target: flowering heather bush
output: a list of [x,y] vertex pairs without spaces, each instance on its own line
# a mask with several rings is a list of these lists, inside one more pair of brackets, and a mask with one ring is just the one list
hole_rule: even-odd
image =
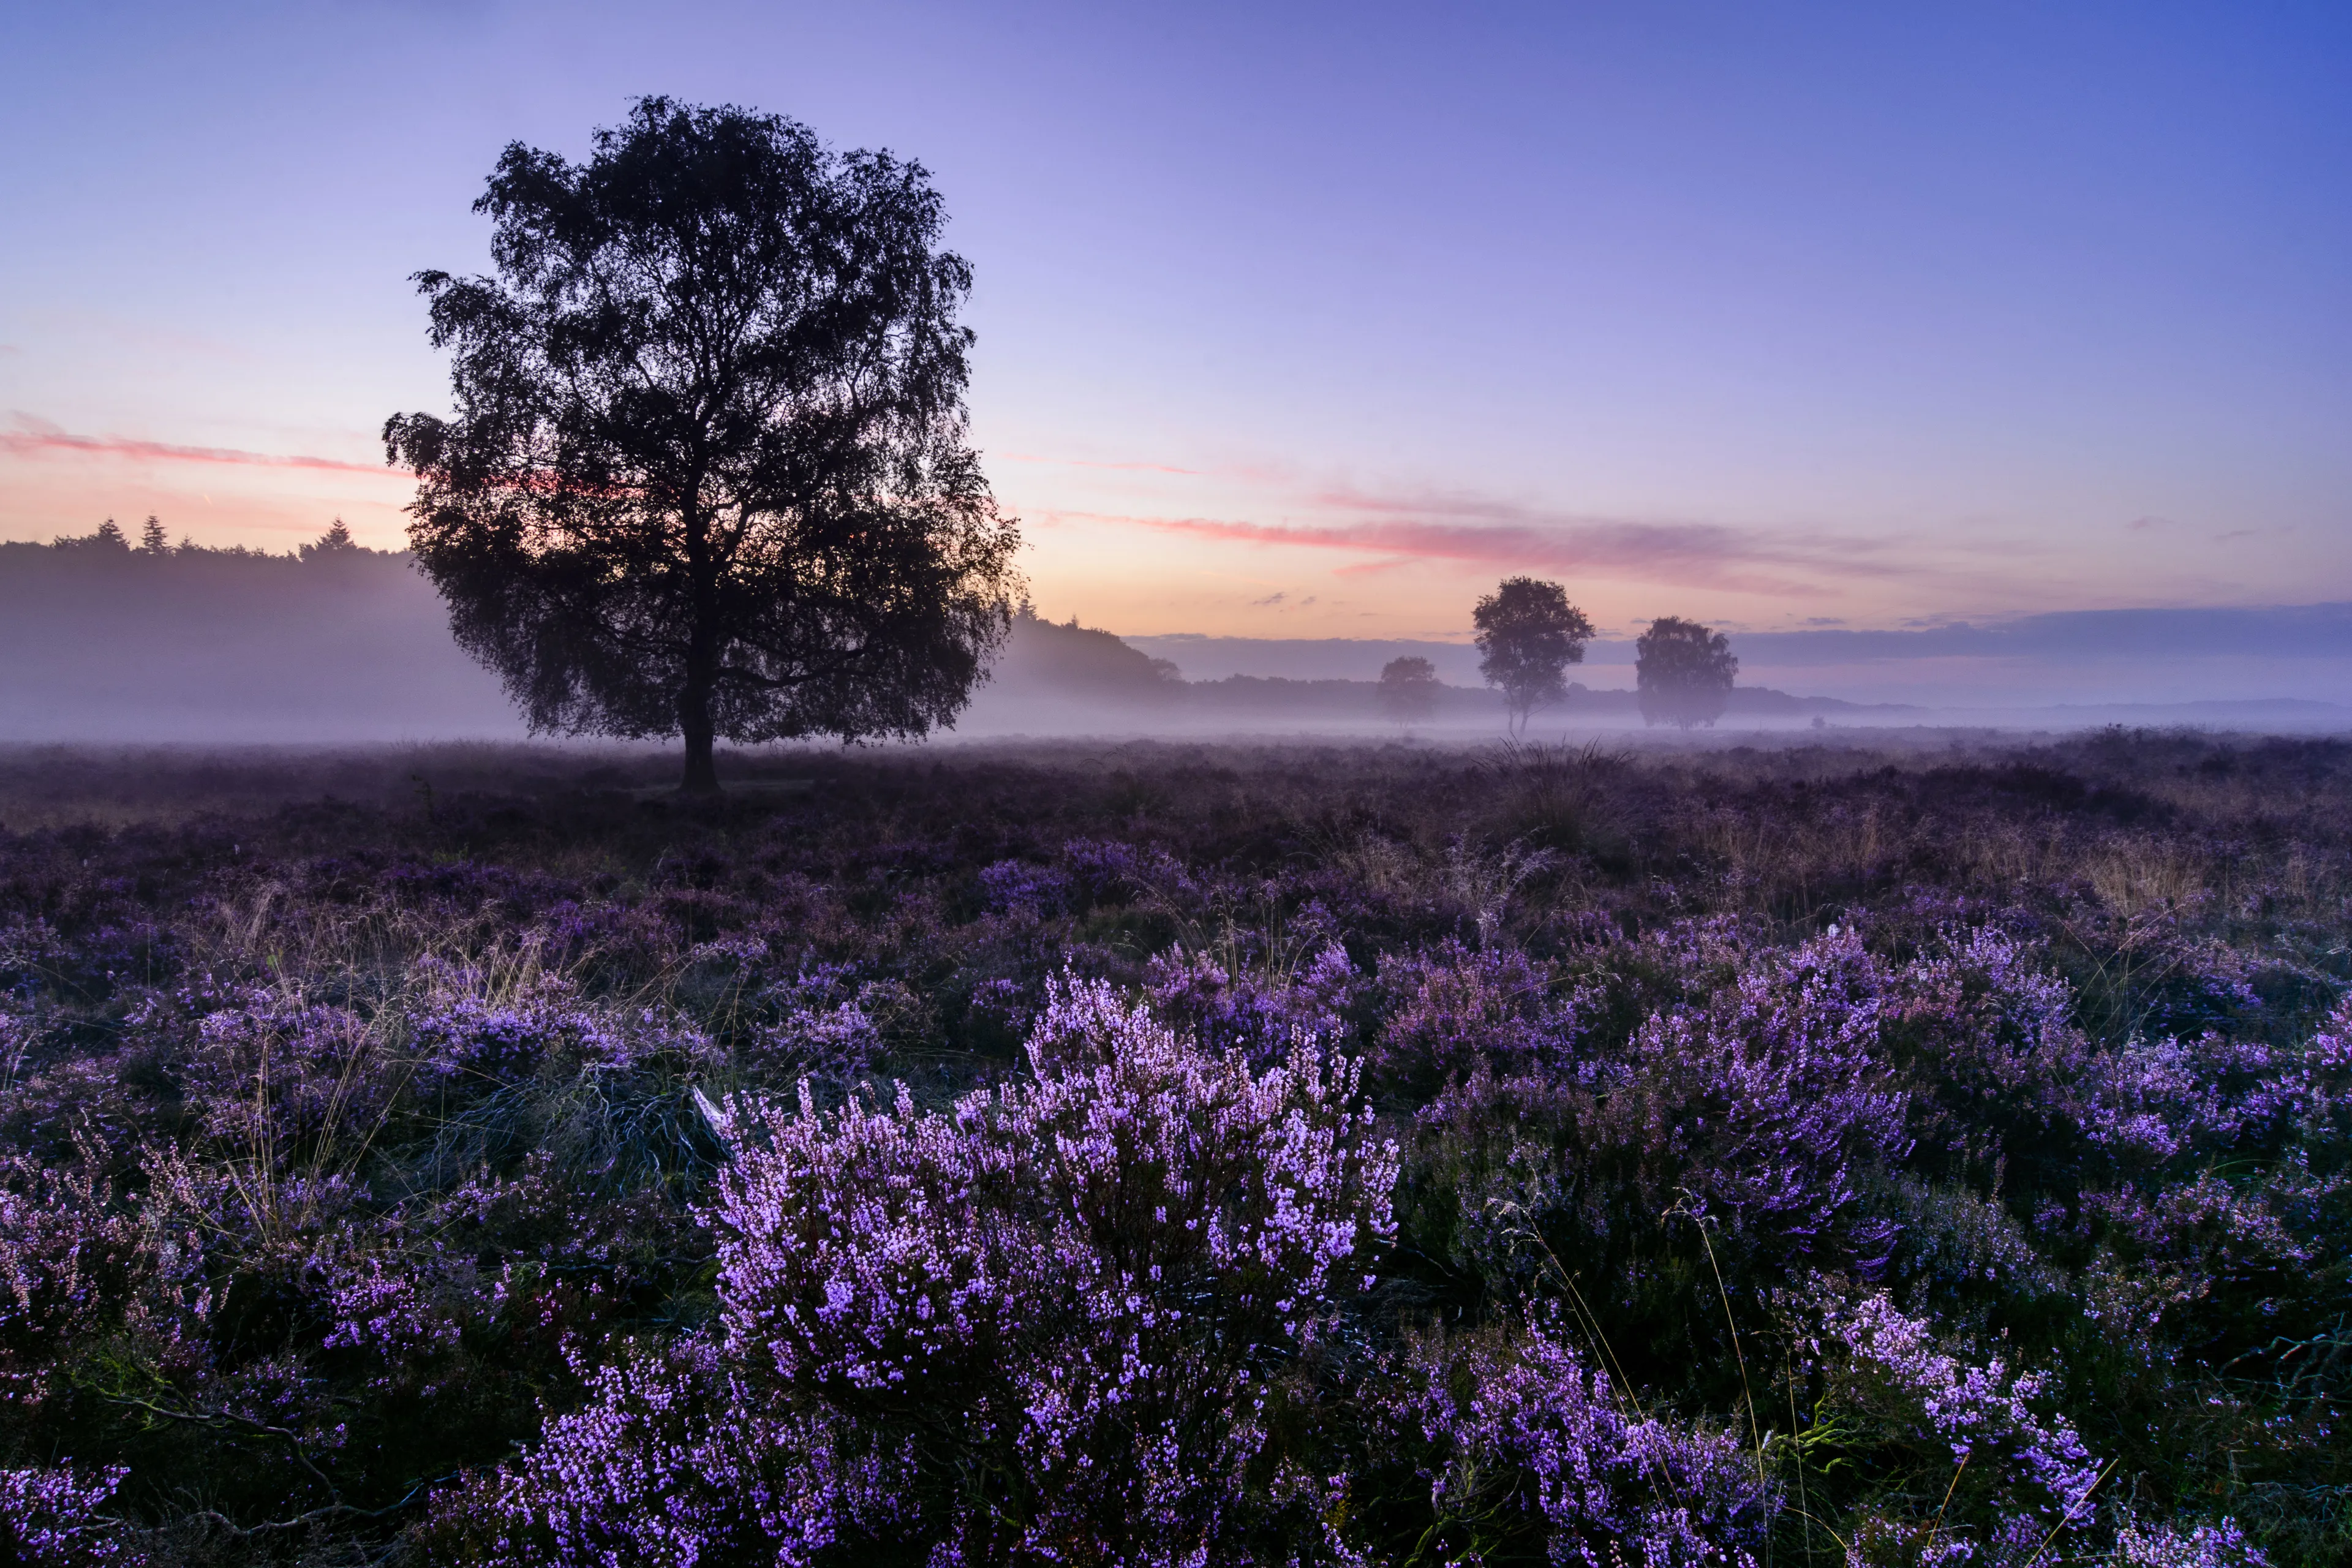
[[2146,1527],[2134,1523],[2125,1525],[2116,1534],[2115,1560],[2125,1568],[2262,1568],[2267,1556],[2249,1542],[2234,1520],[2224,1520],[2216,1524],[2198,1524],[2186,1529],[2162,1523]]
[[984,900],[991,911],[1002,914],[1022,913],[1039,919],[1066,912],[1073,898],[1071,877],[1055,868],[1028,866],[1014,860],[1003,860],[982,869],[979,879]]
[[794,754],[812,790],[677,805],[622,794],[629,768],[547,752],[203,764],[147,785],[112,767],[108,826],[27,784],[60,764],[0,758],[0,1556],[37,1563],[372,1564],[1696,1563],[2320,1568],[2352,1551],[2352,745],[2113,734],[2014,752],[1441,752],[1423,748]]
[[340,1006],[308,1005],[277,988],[256,987],[237,1004],[203,1016],[181,1073],[184,1094],[208,1137],[263,1155],[366,1136],[403,1087],[398,1069],[378,1058],[382,1043],[355,1014]]
[[[723,1016],[722,1029],[738,1049],[772,1070],[812,1072],[826,1078],[854,1077],[873,1064],[886,1046],[881,1019],[904,1005],[904,988],[889,982],[859,984],[856,963],[804,961],[795,973],[783,972],[774,963],[769,941],[746,933],[697,944],[686,956],[685,975],[703,995],[706,1007]],[[723,994],[712,994],[708,983],[718,973],[728,976]]]
[[1340,1040],[1352,1031],[1346,1015],[1361,981],[1340,943],[1328,942],[1292,972],[1266,973],[1255,970],[1236,954],[1189,952],[1180,946],[1153,958],[1146,969],[1145,993],[1155,1011],[1213,1049],[1235,1049],[1259,1061],[1281,1060],[1294,1040],[1304,1035],[1328,1042]]
[[1577,1065],[1573,1047],[1580,1030],[1576,1006],[1553,995],[1553,978],[1545,966],[1515,949],[1490,949],[1474,952],[1453,941],[1429,952],[1382,960],[1379,981],[1391,1005],[1372,1063],[1382,1089],[1412,1102],[1423,1102],[1449,1085],[1460,1083],[1481,1069],[1509,1079],[1541,1073],[1572,1074]]
[[74,1568],[121,1561],[114,1523],[100,1511],[120,1485],[125,1473],[118,1468],[85,1480],[64,1468],[0,1468],[0,1546],[10,1561],[31,1568]]
[[1823,1402],[1837,1415],[1897,1448],[1913,1447],[1931,1468],[1947,1463],[1949,1476],[1968,1478],[1973,1498],[1989,1494],[2006,1520],[2032,1516],[2046,1532],[2084,1515],[2100,1470],[2077,1432],[2063,1416],[2045,1417],[2034,1405],[2047,1403],[2051,1379],[2041,1373],[2012,1371],[1999,1353],[1976,1362],[1953,1353],[1938,1342],[1931,1325],[1897,1310],[1884,1294],[1829,1304],[1801,1343],[1830,1385]]
[[1447,1562],[1483,1562],[1524,1556],[1596,1568],[1623,1563],[1664,1564],[1757,1562],[1780,1500],[1752,1452],[1730,1431],[1702,1431],[1648,1413],[1564,1342],[1557,1325],[1539,1321],[1521,1331],[1454,1342],[1433,1337],[1413,1342],[1382,1414],[1400,1428],[1399,1446],[1419,1458],[1416,1476],[1427,1484],[1430,1518],[1423,1539]]
[[[1374,1142],[1353,1064],[1296,1040],[1285,1064],[1254,1072],[1240,1052],[1204,1052],[1097,984],[1059,987],[1031,1046],[1032,1076],[926,1112],[902,1085],[889,1110],[853,1100],[826,1112],[803,1090],[796,1111],[743,1103],[724,1120],[738,1158],[719,1178],[709,1218],[719,1236],[720,1321],[699,1375],[726,1408],[713,1416],[643,1366],[603,1379],[591,1411],[551,1423],[543,1447],[490,1503],[503,1540],[536,1539],[563,1551],[615,1540],[660,1517],[664,1553],[679,1557],[796,1554],[885,1526],[899,1541],[928,1537],[956,1561],[1050,1561],[1081,1550],[1134,1563],[1224,1562],[1280,1525],[1261,1494],[1276,1470],[1275,1425],[1302,1399],[1300,1362],[1329,1334],[1388,1232],[1393,1152]],[[709,1500],[680,1503],[676,1477],[704,1476]],[[796,1483],[794,1506],[780,1515],[758,1500]],[[708,1494],[712,1468],[736,1480]]]
[[2288,1074],[2290,1053],[2279,1052],[2260,1041],[2240,1041],[2210,1034],[2191,1040],[2136,1038],[2097,1059],[2087,1089],[2089,1103],[2084,1108],[2085,1138],[2126,1173],[2199,1155],[2226,1154],[2269,1140],[2291,1110],[2297,1085]]
[[1203,895],[1201,882],[1187,867],[1162,846],[1138,845],[1117,840],[1071,839],[1062,848],[1066,887],[1088,903],[1124,903],[1139,897],[1189,906]]
[[1501,1079],[1485,1064],[1420,1111],[1427,1157],[1451,1187],[1450,1246],[1465,1264],[1529,1289],[1565,1271],[1591,1279],[1591,1300],[1612,1321],[1621,1313],[1675,1336],[1717,1334],[1713,1299],[1727,1280],[1751,1291],[1822,1267],[1871,1274],[1885,1262],[1895,1230],[1865,1199],[1865,1188],[1908,1149],[1904,1098],[1878,1054],[1880,967],[1851,934],[1817,940],[1788,953],[1767,953],[1704,1005],[1652,1013],[1623,1039],[1553,1046],[1554,1066]]
[[2074,1125],[2096,1054],[2074,1021],[2073,993],[2036,945],[1994,924],[1938,927],[1917,955],[1893,973],[1881,1006],[1889,1053],[1909,1089],[1919,1163],[1935,1173],[1990,1181],[2013,1168],[2021,1172],[2053,1164],[2062,1182],[2084,1156]]
[[436,1554],[495,1563],[804,1563],[847,1540],[881,1536],[903,1520],[898,1490],[912,1468],[910,1451],[845,1455],[835,1447],[833,1423],[782,1421],[722,1364],[713,1341],[697,1337],[660,1353],[628,1352],[588,1375],[584,1405],[549,1420],[540,1439],[507,1471],[484,1479],[474,1492],[446,1497],[426,1537]]
[[2306,1152],[2337,1169],[2352,1153],[2352,997],[2339,1004],[2284,1079],[2294,1134]]
[[1908,1150],[1905,1096],[1891,1081],[1879,1047],[1881,969],[1852,933],[1820,940],[1753,967],[1704,1012],[1654,1016],[1637,1030],[1622,1067],[1621,1095],[1634,1103],[1639,1121],[1630,1128],[1654,1193],[1685,1192],[1695,1217],[1716,1220],[1742,1248],[1787,1259],[1827,1262],[1869,1272],[1882,1261],[1892,1234],[1884,1221],[1862,1213],[1861,1186],[1867,1170],[1885,1167]]
[[114,1184],[83,1163],[62,1170],[44,1168],[16,1156],[0,1166],[0,1390],[17,1410],[32,1411],[68,1384],[67,1369],[72,1352],[110,1326],[112,1310],[155,1264],[160,1242],[130,1222],[115,1202]]
[[538,977],[509,996],[495,1001],[483,994],[480,976],[436,965],[436,981],[424,1005],[407,1012],[408,1048],[426,1080],[463,1080],[492,1085],[531,1078],[552,1058],[576,1066],[625,1067],[643,1043],[614,1027],[611,1019],[578,1006],[569,986],[550,977]]

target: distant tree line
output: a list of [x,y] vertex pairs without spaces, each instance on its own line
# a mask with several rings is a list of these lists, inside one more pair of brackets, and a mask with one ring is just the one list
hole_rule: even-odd
[[184,537],[174,545],[159,518],[150,514],[142,526],[139,542],[133,546],[124,530],[110,517],[87,535],[57,535],[46,545],[31,541],[0,542],[0,557],[63,556],[86,561],[153,562],[167,559],[208,559],[239,561],[289,561],[325,563],[367,559],[390,560],[402,552],[375,550],[359,543],[341,519],[336,519],[320,538],[280,554],[242,544],[205,546]]

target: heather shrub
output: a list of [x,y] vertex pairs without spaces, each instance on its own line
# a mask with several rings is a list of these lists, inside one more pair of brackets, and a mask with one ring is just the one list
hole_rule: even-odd
[[807,1074],[829,1080],[851,1081],[875,1068],[882,1059],[892,1036],[903,1032],[906,1019],[919,1013],[919,1005],[901,983],[886,980],[858,981],[854,964],[812,963],[789,979],[770,983],[758,996],[761,1022],[753,1027],[747,1054],[764,1069],[778,1074]]
[[80,1568],[123,1561],[116,1523],[99,1511],[121,1484],[123,1472],[118,1468],[84,1479],[63,1468],[0,1468],[0,1552],[26,1568]]
[[[1031,1076],[924,1111],[902,1085],[887,1109],[856,1096],[827,1110],[803,1088],[797,1110],[739,1100],[725,1119],[736,1162],[722,1173],[709,1216],[718,1238],[720,1318],[707,1372],[748,1430],[790,1432],[796,1477],[857,1457],[837,1506],[804,1488],[793,1519],[803,1545],[887,1532],[971,1561],[1221,1562],[1277,1547],[1288,1524],[1269,1500],[1283,1426],[1316,1398],[1309,1373],[1386,1234],[1394,1154],[1373,1140],[1354,1063],[1297,1038],[1282,1064],[1256,1069],[1240,1050],[1207,1051],[1095,984],[1059,987],[1030,1045]],[[667,1506],[667,1478],[738,1438],[713,1426],[654,1419],[677,1403],[640,1374],[614,1375],[588,1413],[552,1420],[533,1459],[483,1506],[558,1540],[601,1538]],[[668,1552],[721,1559],[797,1552],[746,1493],[728,1507],[671,1509]]]
[[1780,1504],[1776,1486],[1762,1474],[1759,1456],[1730,1431],[1704,1429],[1649,1412],[1567,1343],[1558,1321],[1542,1320],[1458,1339],[1433,1333],[1410,1342],[1393,1381],[1373,1396],[1388,1437],[1427,1494],[1404,1513],[1424,1552],[1449,1563],[1538,1559],[1595,1568],[1623,1563],[1666,1564],[1757,1562]]
[[1336,1045],[1352,1032],[1348,1016],[1361,981],[1342,947],[1334,941],[1289,965],[1278,952],[1244,952],[1229,944],[1224,952],[1188,952],[1181,945],[1150,959],[1145,973],[1145,992],[1157,1016],[1190,1033],[1209,1049],[1239,1051],[1259,1062],[1279,1061],[1301,1035]]
[[1912,1163],[1926,1175],[1983,1184],[2024,1183],[2035,1190],[2063,1189],[2080,1181],[2085,1132],[2079,1120],[2096,1052],[2074,1020],[2074,994],[2038,945],[1992,923],[1937,929],[1910,961],[1891,973],[1881,1009],[1887,1052],[1908,1092],[1915,1147]]
[[[1934,1509],[1945,1552],[1958,1556],[1974,1550],[1999,1561],[2021,1525],[2035,1543],[2065,1530],[2095,1522],[2088,1503],[2102,1469],[2072,1424],[2053,1410],[2055,1391],[2046,1374],[2016,1369],[2003,1353],[1976,1354],[1941,1340],[1932,1324],[1899,1310],[1884,1293],[1852,1294],[1833,1289],[1792,1310],[1794,1345],[1816,1394],[1801,1458],[1818,1472],[1809,1482],[1831,1492],[1871,1482],[1871,1490],[1943,1499]],[[1889,1539],[1906,1533],[1897,1512],[1877,1514],[1877,1533]]]
[[1850,933],[1759,961],[1703,1006],[1652,1015],[1619,1047],[1598,1047],[1544,1073],[1507,1080],[1481,1068],[1421,1111],[1424,1152],[1454,1212],[1440,1217],[1454,1254],[1505,1290],[1559,1289],[1561,1272],[1580,1279],[1610,1331],[1659,1356],[1727,1356],[1712,1300],[1724,1288],[1749,1294],[1817,1267],[1873,1272],[1887,1259],[1894,1225],[1867,1201],[1873,1179],[1906,1152],[1905,1098],[1877,1054],[1880,968]]
[[70,1394],[72,1363],[86,1348],[113,1329],[125,1302],[163,1269],[176,1273],[193,1254],[195,1237],[135,1224],[118,1200],[117,1182],[104,1170],[98,1149],[84,1141],[73,1163],[52,1167],[15,1156],[0,1163],[0,1389],[27,1428],[42,1417],[44,1407]]
[[436,1560],[493,1563],[688,1563],[715,1567],[808,1563],[827,1548],[851,1542],[879,1542],[908,1518],[899,1493],[913,1471],[911,1446],[887,1452],[844,1453],[837,1442],[868,1447],[859,1433],[827,1422],[782,1420],[725,1365],[712,1339],[698,1336],[666,1350],[631,1349],[586,1376],[586,1404],[551,1419],[520,1460],[467,1492],[446,1494],[422,1535]]
[[2137,1521],[2126,1524],[2116,1533],[2115,1561],[2124,1568],[2261,1568],[2267,1561],[2265,1554],[2249,1542],[2234,1520],[2224,1519],[2218,1523],[2197,1523],[2187,1527],[2161,1522],[2144,1525]]
[[1003,860],[982,869],[978,879],[984,905],[992,912],[1002,915],[1026,916],[1034,920],[1066,912],[1075,895],[1071,875],[1052,868],[1031,866],[1013,860]]
[[2318,1030],[2285,1078],[2295,1138],[2307,1158],[2327,1172],[2340,1171],[2352,1154],[2352,996],[2341,1001]]
[[1635,1033],[1617,1095],[1631,1103],[1626,1129],[1639,1141],[1633,1152],[1646,1193],[1654,1200],[1683,1193],[1695,1218],[1714,1221],[1738,1254],[1871,1272],[1884,1260],[1893,1227],[1862,1203],[1864,1175],[1907,1152],[1906,1099],[1884,1064],[1879,1040],[1882,970],[1853,933],[1819,940],[1754,966],[1704,1011],[1655,1016]]
[[1958,1182],[1925,1180],[1909,1172],[1897,1172],[1880,1184],[1873,1197],[1893,1228],[1893,1252],[1879,1278],[1903,1309],[1973,1334],[1998,1323],[2017,1325],[2077,1310],[2073,1273],[2053,1257],[2052,1211],[2045,1210],[2032,1225],[2001,1199]]
[[1421,953],[1383,958],[1378,976],[1387,1016],[1370,1064],[1382,1093],[1408,1104],[1421,1104],[1480,1070],[1506,1079],[1573,1070],[1580,1019],[1574,1000],[1555,996],[1553,977],[1546,967],[1516,949],[1492,948],[1475,952],[1453,941]]

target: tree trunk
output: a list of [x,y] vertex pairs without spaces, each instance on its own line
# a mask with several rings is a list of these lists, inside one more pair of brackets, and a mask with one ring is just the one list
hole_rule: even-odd
[[703,617],[698,616],[698,625],[690,635],[684,684],[679,696],[678,720],[686,751],[681,795],[713,797],[721,792],[716,776],[713,749],[715,736],[711,705],[716,659],[712,656]]
[[680,793],[687,795],[714,796],[721,793],[716,775],[713,752],[714,731],[708,712],[707,695],[691,689],[682,700],[681,727],[685,747],[685,763]]
[[719,659],[715,599],[716,570],[709,554],[708,517],[691,510],[687,517],[687,542],[691,586],[690,615],[684,683],[679,699],[679,723],[686,754],[680,794],[690,796],[712,797],[720,794],[713,755],[714,728],[710,709]]

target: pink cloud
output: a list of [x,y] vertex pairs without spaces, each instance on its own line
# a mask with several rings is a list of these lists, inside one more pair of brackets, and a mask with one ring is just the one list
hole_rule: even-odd
[[1090,460],[1018,453],[998,453],[993,456],[1003,461],[1028,464],[1108,470],[1156,473],[1198,478],[1200,470],[1149,462]]
[[[1283,469],[1224,464],[1212,476],[1267,485],[1278,498],[1265,510],[1301,514],[1308,521],[1265,523],[1195,516],[1096,512],[1033,507],[1040,521],[1110,521],[1205,539],[1330,550],[1368,557],[1336,568],[1340,576],[1387,573],[1421,562],[1447,561],[1779,595],[1831,593],[1834,583],[1948,578],[1949,571],[1916,558],[1897,559],[1889,542],[1822,533],[1749,531],[1712,523],[1628,520],[1558,511],[1509,500],[1457,491],[1368,490],[1342,483],[1308,484]],[[1013,461],[1201,477],[1213,472],[1143,461],[1097,462],[1004,453]]]
[[0,431],[0,451],[23,457],[59,453],[123,458],[135,461],[161,461],[340,472],[394,478],[404,478],[400,471],[378,466],[307,455],[264,454],[236,449],[188,446],[116,437],[90,437],[72,434],[31,415],[14,413],[15,431]]
[[1378,557],[1339,569],[1343,575],[1386,572],[1422,561],[1441,560],[1771,593],[1818,593],[1822,588],[1803,577],[1892,579],[1914,575],[1916,569],[1865,558],[1877,546],[1860,541],[1775,541],[1718,525],[1538,517],[1505,502],[1455,500],[1440,503],[1457,515],[1528,521],[1439,521],[1402,515],[1430,505],[1333,492],[1318,500],[1341,508],[1399,516],[1329,526],[1302,527],[1193,517],[1058,512],[1060,518],[1117,522],[1200,538],[1332,550]]

